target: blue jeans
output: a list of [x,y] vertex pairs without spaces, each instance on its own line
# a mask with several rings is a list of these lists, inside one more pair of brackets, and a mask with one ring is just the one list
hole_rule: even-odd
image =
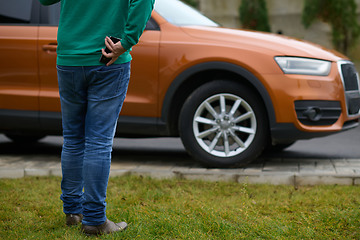
[[110,170],[112,146],[118,117],[126,94],[130,76],[130,61],[129,63],[106,66],[87,66],[83,67],[57,66],[62,115],[63,134],[64,140],[61,156],[62,176],[61,188],[62,190],[61,199],[63,203],[64,214],[84,214],[83,225],[100,225],[106,221],[106,194]]

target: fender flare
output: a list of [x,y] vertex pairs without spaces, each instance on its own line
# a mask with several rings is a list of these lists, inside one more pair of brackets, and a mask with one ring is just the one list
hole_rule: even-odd
[[265,105],[269,121],[270,128],[276,124],[275,112],[271,98],[266,89],[260,80],[254,75],[249,71],[237,65],[230,63],[213,61],[215,62],[210,62],[202,63],[198,64],[187,69],[177,76],[171,84],[167,91],[163,102],[161,114],[161,122],[167,122],[169,110],[170,110],[172,100],[178,88],[191,76],[197,73],[209,70],[223,70],[234,73],[238,75],[247,80],[247,83],[254,87],[261,97]]

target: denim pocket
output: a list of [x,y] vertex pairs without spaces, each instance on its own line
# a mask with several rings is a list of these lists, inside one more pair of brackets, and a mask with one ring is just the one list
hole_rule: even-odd
[[114,67],[110,68],[105,67],[101,69],[94,72],[94,77],[89,87],[89,100],[104,100],[108,99],[113,98],[126,93],[129,80],[129,75],[127,69],[123,67],[117,66],[118,67]]
[[58,83],[60,96],[65,98],[72,97],[75,93],[74,75],[75,75],[74,71],[61,66],[57,66]]

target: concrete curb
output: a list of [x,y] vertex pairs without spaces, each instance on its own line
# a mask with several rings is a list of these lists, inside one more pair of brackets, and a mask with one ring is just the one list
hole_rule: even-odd
[[[190,166],[182,166],[175,163],[147,162],[140,163],[122,162],[115,162],[111,167],[110,177],[124,176],[129,175],[148,177],[156,179],[182,179],[212,181],[222,181],[251,184],[290,185],[296,187],[300,186],[329,185],[360,185],[360,159],[338,159],[326,160],[322,159],[302,160],[289,160],[267,159],[264,162],[250,165],[245,168],[231,169],[212,169],[202,168],[196,165]],[[61,176],[61,168],[58,161],[48,162],[41,160],[24,161],[16,163],[8,164],[0,159],[0,179],[9,178],[13,179],[31,176]]]

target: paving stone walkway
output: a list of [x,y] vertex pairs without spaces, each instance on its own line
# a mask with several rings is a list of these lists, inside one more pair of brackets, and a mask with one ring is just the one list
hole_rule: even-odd
[[[197,163],[187,161],[183,162],[178,159],[165,162],[152,159],[140,161],[124,161],[114,158],[112,163],[110,176],[137,175],[161,179],[166,178],[191,179],[198,179],[210,181],[228,181],[241,183],[260,184],[272,184],[276,185],[280,184],[297,186],[306,185],[314,185],[325,184],[332,185],[336,184],[341,185],[360,185],[360,159],[314,159],[260,158],[243,168],[227,169],[205,168]],[[54,157],[34,155],[18,157],[2,155],[0,158],[0,178],[21,178],[27,176],[61,176],[60,157]]]

